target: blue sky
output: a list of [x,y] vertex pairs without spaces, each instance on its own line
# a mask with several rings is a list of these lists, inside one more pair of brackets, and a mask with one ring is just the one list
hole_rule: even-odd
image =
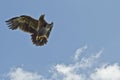
[[[61,63],[68,64],[69,64],[74,61],[71,59],[77,49],[87,45],[87,50],[80,57],[80,58],[84,57],[88,57],[100,51],[101,50],[103,50],[103,54],[102,52],[100,59],[99,57],[99,63],[101,64],[106,62],[107,63],[112,64],[116,63],[120,64],[120,57],[119,59],[120,53],[120,49],[119,51],[120,45],[120,30],[120,9],[119,11],[120,5],[119,6],[120,1],[118,0],[65,0],[58,0],[60,1],[54,0],[47,1],[41,0],[8,0],[1,0],[0,3],[0,34],[1,38],[0,43],[0,75],[4,74],[2,73],[7,73],[11,68],[16,67],[23,67],[25,70],[33,72],[37,72],[41,74],[46,76],[50,76],[49,72],[48,71],[52,65],[61,64]],[[13,17],[23,15],[27,15],[31,16],[34,18],[38,19],[41,14],[45,14],[45,19],[50,23],[52,20],[54,23],[54,27],[49,38],[48,44],[42,47],[38,47],[32,44],[32,43],[30,35],[19,30],[14,30],[16,31],[9,30],[6,24],[5,25],[5,20],[6,20]]]

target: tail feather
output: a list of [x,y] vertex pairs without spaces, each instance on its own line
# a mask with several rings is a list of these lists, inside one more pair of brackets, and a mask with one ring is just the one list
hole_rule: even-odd
[[36,34],[32,34],[31,37],[33,44],[35,44],[37,46],[42,46],[48,42],[46,37],[43,37],[37,40],[36,39],[37,35]]

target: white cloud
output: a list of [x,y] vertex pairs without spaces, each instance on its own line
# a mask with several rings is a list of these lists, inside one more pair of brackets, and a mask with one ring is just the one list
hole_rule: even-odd
[[30,72],[26,71],[21,68],[17,67],[19,68],[16,68],[12,70],[8,73],[8,78],[9,76],[10,80],[44,80],[42,76],[37,74],[37,73]]
[[101,68],[97,68],[94,73],[91,74],[91,79],[94,80],[120,80],[120,66],[117,64],[112,65],[102,66]]
[[[85,69],[92,66],[92,65],[96,60],[97,59],[99,58],[102,52],[102,50],[97,53],[95,54],[97,55],[92,55],[86,58],[84,57],[80,60],[78,59],[80,54],[82,54],[80,53],[84,51],[82,50],[84,50],[88,47],[85,47],[77,49],[77,51],[76,55],[73,56],[77,56],[77,60],[75,63],[66,65],[64,64],[58,64],[54,66],[52,70],[53,70],[52,73],[53,71],[54,78],[55,80],[59,80],[57,79],[60,78],[60,80],[86,80],[87,77],[86,74],[82,73],[81,70],[84,69]],[[75,58],[76,60],[76,57],[74,57]]]
[[94,55],[92,53],[92,55],[88,57],[84,57],[81,59],[79,59],[80,56],[83,51],[87,49],[87,46],[85,46],[83,47],[76,50],[78,51],[76,51],[74,56],[73,57],[74,63],[68,64],[62,64],[64,63],[60,64],[60,63],[53,66],[51,70],[50,69],[51,73],[52,73],[50,78],[46,78],[45,76],[32,72],[27,71],[22,68],[19,67],[11,70],[8,74],[8,78],[10,78],[7,80],[120,80],[120,66],[118,64],[104,65],[100,65],[102,66],[98,65],[101,67],[94,66],[96,61],[100,56],[103,51],[103,50],[100,51]]
[[83,80],[84,78],[82,74],[77,74],[75,70],[74,71],[74,66],[69,66],[61,64],[59,64],[54,67],[54,71],[53,75],[57,75],[53,78],[56,80],[58,80],[59,77],[60,79],[61,80]]

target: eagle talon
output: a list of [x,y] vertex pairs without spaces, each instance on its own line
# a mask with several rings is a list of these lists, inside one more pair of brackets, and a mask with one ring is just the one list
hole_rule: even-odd
[[41,39],[42,36],[38,36],[38,39]]
[[41,36],[36,36],[36,40],[40,40],[47,39],[47,36],[45,35]]
[[39,40],[39,36],[36,36],[36,40]]

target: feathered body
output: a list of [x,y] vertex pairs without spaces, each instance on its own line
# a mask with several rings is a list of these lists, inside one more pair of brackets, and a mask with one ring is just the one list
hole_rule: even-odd
[[52,22],[49,24],[45,21],[44,16],[46,15],[41,15],[39,19],[40,20],[37,20],[29,16],[23,15],[21,16],[12,18],[6,21],[6,23],[7,23],[9,28],[13,30],[15,30],[19,28],[21,30],[25,32],[26,32],[30,33],[32,38],[31,37],[33,44],[34,44],[38,46],[42,46],[48,42],[48,38],[53,27],[53,22]]

